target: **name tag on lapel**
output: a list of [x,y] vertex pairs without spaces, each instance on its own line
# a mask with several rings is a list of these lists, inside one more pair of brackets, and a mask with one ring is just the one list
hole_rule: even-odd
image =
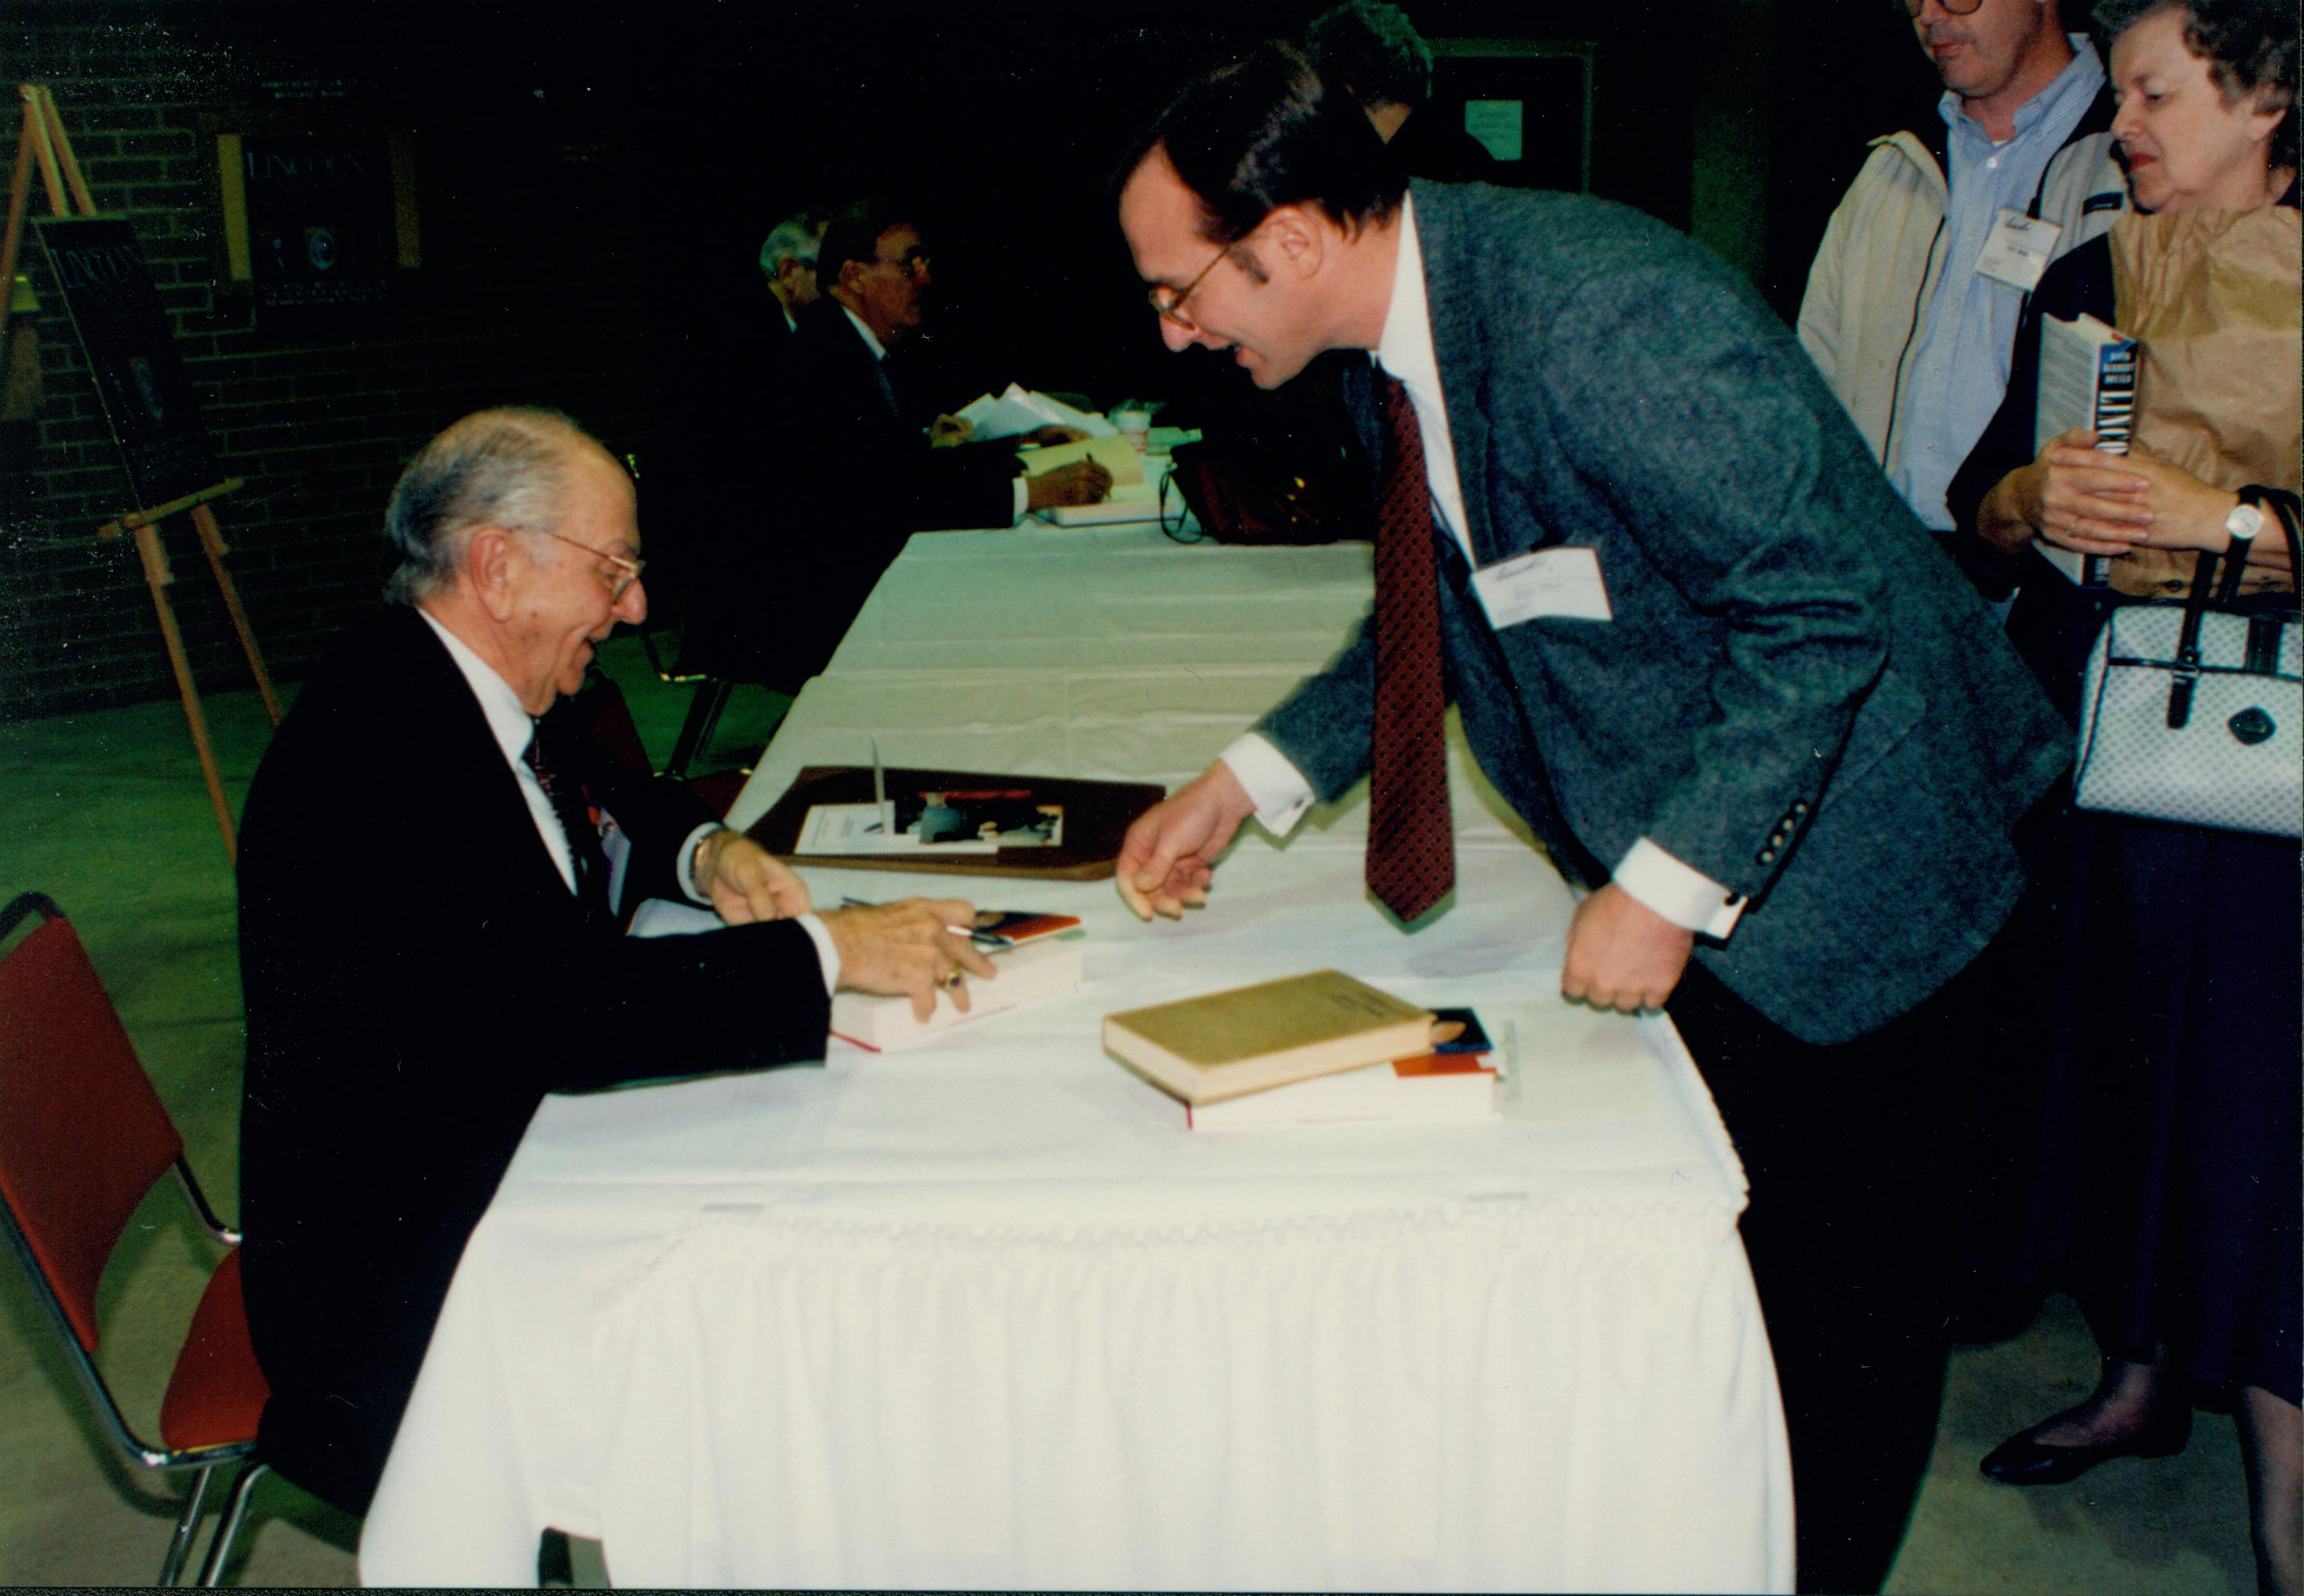
[[1493,629],[1501,631],[1530,620],[1547,617],[1608,621],[1613,615],[1595,552],[1586,547],[1554,547],[1520,554],[1476,571],[1472,581]]

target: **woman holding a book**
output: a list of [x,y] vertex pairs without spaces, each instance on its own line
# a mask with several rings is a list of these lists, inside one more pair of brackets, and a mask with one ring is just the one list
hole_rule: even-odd
[[[2060,1483],[2113,1457],[2171,1455],[2186,1442],[2195,1396],[2233,1404],[2248,1462],[2259,1578],[2266,1590],[2299,1590],[2300,1144],[2297,1029],[2300,1003],[2299,849],[2295,840],[2074,810],[2067,811],[2040,866],[2036,969],[2050,1027],[2044,1250],[2081,1301],[2105,1360],[2094,1394],[2003,1443],[1982,1465],[1990,1477],[2013,1484]],[[2295,578],[2280,518],[2295,514],[2300,475],[2300,232],[2296,193],[2297,15],[2291,0],[2107,0],[2095,13],[2109,49],[2118,139],[2138,211],[2049,267],[2029,306],[2004,403],[1951,487],[1962,562],[1990,598],[2018,588],[2008,631],[2057,704],[2077,720],[2084,665],[2103,621],[2122,605],[2185,595],[2200,559],[2245,553],[2235,580],[2238,607],[2293,608]],[[2143,346],[2133,443],[2126,458],[2096,450],[2094,432],[2069,430],[2035,448],[2042,317],[2070,322],[2086,314],[2114,325]]]

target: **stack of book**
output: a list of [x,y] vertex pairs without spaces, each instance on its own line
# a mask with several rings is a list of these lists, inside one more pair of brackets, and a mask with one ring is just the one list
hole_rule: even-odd
[[928,1018],[917,1018],[910,997],[843,991],[834,994],[829,1028],[834,1036],[872,1051],[886,1051],[953,1027],[1074,992],[1082,985],[1082,937],[1075,933],[1081,922],[1074,916],[979,911],[972,937],[992,959],[998,975],[989,982],[964,977],[970,1005],[963,1012],[950,992],[939,990]]
[[1115,1057],[1183,1103],[1188,1126],[1201,1130],[1374,1119],[1419,1120],[1476,1118],[1495,1113],[1495,1071],[1478,1051],[1440,1051],[1435,1015],[1334,970],[1325,970],[1110,1015],[1104,1023],[1104,1045]]

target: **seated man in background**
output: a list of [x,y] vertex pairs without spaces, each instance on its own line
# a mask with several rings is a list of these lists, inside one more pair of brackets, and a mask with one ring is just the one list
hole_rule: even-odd
[[[911,418],[926,410],[903,401],[884,363],[889,351],[924,323],[934,280],[921,231],[901,207],[866,200],[834,215],[819,250],[817,276],[824,296],[799,318],[790,387],[796,470],[806,477],[814,522],[780,541],[784,578],[809,596],[804,604],[781,607],[779,636],[765,639],[783,660],[770,682],[794,687],[819,669],[906,536],[918,530],[1008,527],[1030,510],[1101,502],[1112,484],[1106,469],[1086,460],[1026,478],[1014,450],[1017,443],[1058,442],[1073,435],[1065,428],[1017,438],[938,448]],[[940,443],[964,439],[939,422]]]
[[[259,766],[244,810],[239,871],[241,954],[249,1037],[241,1140],[246,1301],[255,1348],[273,1390],[259,1431],[264,1457],[293,1482],[355,1513],[372,1497],[457,1262],[545,1092],[822,1057],[833,986],[911,994],[921,1012],[961,967],[985,976],[991,967],[947,925],[969,924],[967,904],[922,902],[811,914],[808,891],[792,873],[671,782],[620,774],[548,709],[580,686],[598,641],[646,613],[634,494],[628,475],[600,445],[556,412],[505,409],[470,415],[427,444],[394,488],[385,531],[400,562],[386,587],[391,604],[309,680]],[[621,933],[624,912],[652,894],[711,905],[729,928],[694,935],[634,940]]]
[[806,211],[784,219],[771,231],[761,246],[758,263],[771,294],[778,305],[787,334],[797,331],[797,314],[820,298],[817,272],[818,252],[826,224],[826,219]]

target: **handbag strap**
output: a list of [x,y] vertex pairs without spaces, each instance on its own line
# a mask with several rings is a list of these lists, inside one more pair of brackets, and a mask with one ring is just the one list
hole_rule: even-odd
[[2182,729],[2188,722],[2199,670],[2198,638],[2215,587],[2218,564],[2225,557],[2217,552],[2203,550],[2199,554],[2190,591],[2184,604],[2183,620],[2172,664],[2169,703],[2166,713],[2166,725],[2172,730]]
[[[1173,542],[1187,545],[1210,541],[1211,534],[1205,526],[1197,536],[1188,536],[1186,528],[1195,513],[1178,476],[1177,453],[1185,453],[1187,461],[1191,458],[1188,452],[1197,446],[1184,443],[1172,452],[1170,460],[1161,475],[1157,491],[1156,505],[1158,524],[1164,535]],[[1175,511],[1172,521],[1170,509],[1172,491],[1174,495]]]
[[[2184,616],[2172,665],[2166,726],[2179,730],[2187,724],[2200,669],[2199,638],[2207,612],[2232,604],[2247,562],[2249,546],[2233,546],[2222,551],[2200,551],[2191,587],[2184,604]],[[2243,501],[2258,503],[2277,521],[2288,544],[2293,572],[2304,573],[2304,537],[2300,537],[2295,508],[2282,493],[2252,485],[2240,491]],[[2249,657],[2252,661],[2261,648],[2257,632],[2250,630]],[[2224,571],[2222,583],[2216,580],[2220,564]]]

